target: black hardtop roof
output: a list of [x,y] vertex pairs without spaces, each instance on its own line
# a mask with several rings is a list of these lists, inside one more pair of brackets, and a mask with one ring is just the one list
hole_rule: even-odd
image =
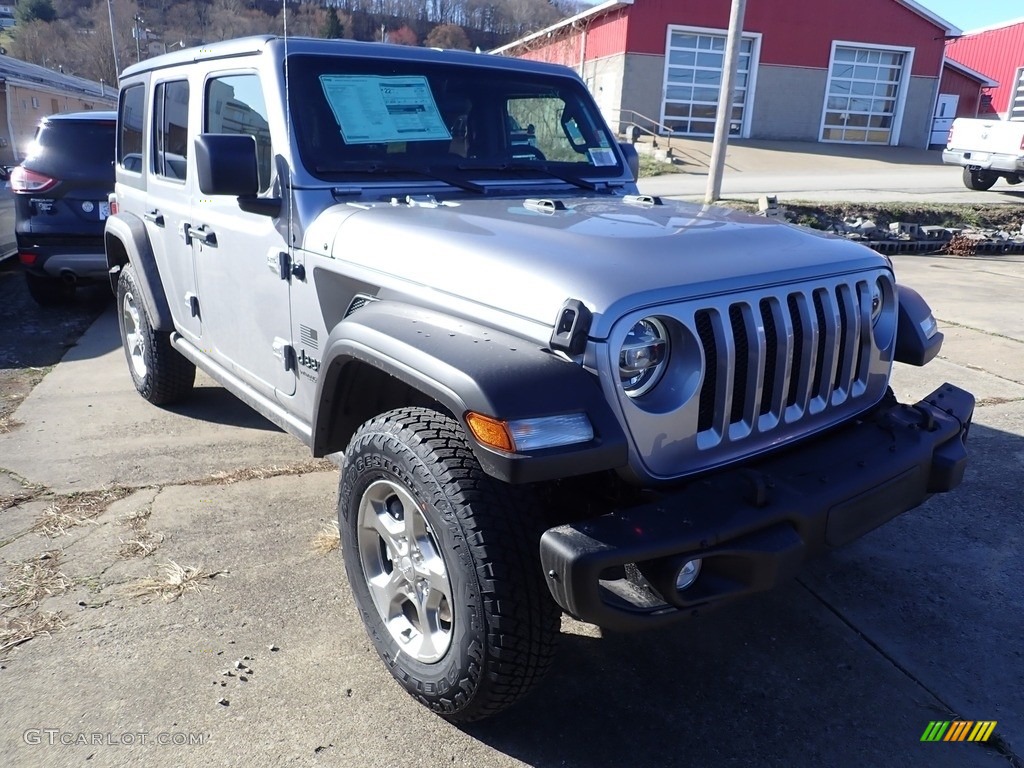
[[560,65],[481,53],[347,40],[332,40],[316,38],[269,36],[253,36],[232,39],[206,45],[183,49],[149,59],[129,66],[121,74],[122,80],[148,71],[205,60],[281,52],[286,48],[289,54],[297,53],[392,59],[429,62],[443,62],[513,71],[576,76],[572,70]]

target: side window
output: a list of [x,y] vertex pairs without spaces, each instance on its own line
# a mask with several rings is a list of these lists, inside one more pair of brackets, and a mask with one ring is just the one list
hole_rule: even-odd
[[143,165],[144,84],[128,86],[121,92],[118,119],[119,131],[117,141],[117,156],[119,165],[126,170],[141,173]]
[[542,157],[549,161],[592,164],[597,166],[614,165],[616,161],[607,139],[574,100],[568,102],[554,94],[535,97],[512,97],[506,101],[508,144],[514,158]]
[[242,134],[252,136],[256,141],[260,192],[266,191],[270,186],[273,155],[267,111],[259,78],[254,74],[220,76],[210,79],[207,85],[204,108],[204,131],[213,134]]
[[189,87],[187,81],[173,81],[157,84],[154,95],[153,172],[160,176],[170,179],[183,181],[186,177],[188,146],[188,117]]
[[586,157],[571,145],[562,124],[561,119],[566,106],[561,98],[510,98],[507,103],[507,125],[512,153],[515,157],[531,155],[530,147],[539,150],[547,160],[574,162],[581,161],[586,162]]

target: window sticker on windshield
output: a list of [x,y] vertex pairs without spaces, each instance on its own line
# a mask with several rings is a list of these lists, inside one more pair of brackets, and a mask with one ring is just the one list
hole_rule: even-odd
[[616,165],[616,159],[614,151],[610,148],[592,148],[587,151],[591,162],[594,166],[612,166]]
[[439,112],[426,78],[422,76],[321,75],[319,79],[326,98],[340,127],[345,144],[358,144],[406,141],[450,140],[451,136]]

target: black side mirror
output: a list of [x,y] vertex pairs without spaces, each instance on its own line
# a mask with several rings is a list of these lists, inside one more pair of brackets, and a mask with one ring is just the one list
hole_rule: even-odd
[[241,210],[257,214],[275,216],[280,214],[282,202],[280,198],[258,198],[259,181],[256,140],[251,136],[246,134],[201,134],[195,140],[195,153],[200,191],[206,195],[235,195]]
[[201,134],[195,140],[196,159],[200,191],[207,195],[233,195],[238,196],[257,195],[259,188],[256,143],[254,137],[243,134]]

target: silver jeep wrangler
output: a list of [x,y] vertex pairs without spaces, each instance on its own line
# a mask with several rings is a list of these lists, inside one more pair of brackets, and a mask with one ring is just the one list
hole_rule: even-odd
[[887,385],[894,360],[921,366],[936,354],[943,338],[920,296],[896,285],[888,259],[857,244],[757,218],[638,195],[633,147],[618,145],[579,78],[562,67],[475,54],[347,42],[263,37],[231,41],[156,58],[128,68],[120,80],[115,206],[104,235],[129,370],[140,395],[157,405],[187,397],[198,366],[273,422],[305,442],[315,456],[343,453],[338,505],[342,550],[352,592],[371,639],[393,675],[416,699],[453,721],[493,715],[532,689],[552,662],[561,611],[614,630],[662,626],[791,578],[806,558],[850,541],[962,480],[974,397],[948,384],[915,406],[898,405]]

